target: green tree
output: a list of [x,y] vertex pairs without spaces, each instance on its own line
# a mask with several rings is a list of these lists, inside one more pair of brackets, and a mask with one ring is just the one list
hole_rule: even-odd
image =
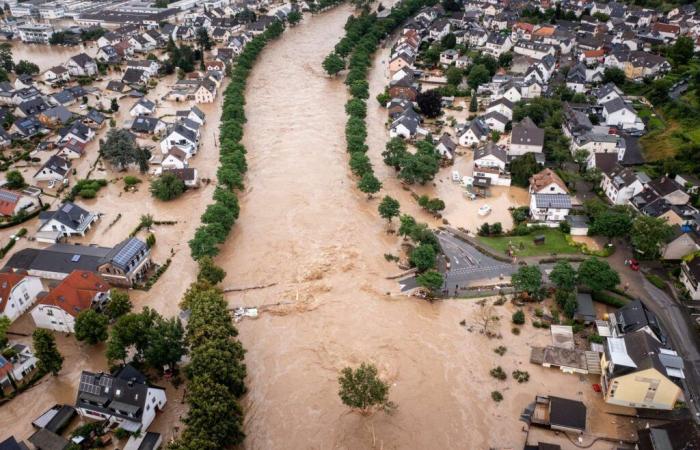
[[290,25],[293,26],[297,25],[302,19],[302,15],[301,12],[297,11],[291,11],[287,16],[287,20]]
[[[213,450],[230,446],[234,446],[242,442],[245,436],[242,426],[243,413],[235,398],[224,385],[214,382],[210,376],[196,377],[189,383],[187,398],[190,407],[184,421],[188,428],[183,433],[182,439],[190,444],[185,449],[193,449]],[[203,443],[209,441],[209,445]]]
[[342,370],[338,381],[340,385],[339,395],[343,404],[353,409],[358,410],[365,415],[371,413],[373,409],[377,408],[388,410],[392,408],[392,404],[389,400],[389,384],[380,379],[376,368],[373,364],[367,363],[362,363],[359,368],[355,369],[347,367]]
[[358,182],[358,186],[361,192],[367,194],[368,198],[372,198],[373,194],[377,193],[381,188],[382,184],[374,175],[371,171],[367,171]]
[[7,43],[2,43],[0,46],[0,66],[6,72],[13,72],[15,64],[14,63],[11,44]]
[[438,198],[434,198],[429,200],[426,206],[426,209],[433,214],[438,214],[439,212],[444,210],[446,205],[445,205],[444,201]]
[[151,181],[150,190],[152,196],[162,201],[169,201],[178,198],[185,190],[185,184],[181,179],[171,172],[165,172],[159,177]]
[[148,343],[144,351],[144,356],[145,360],[149,366],[161,370],[166,364],[173,368],[186,353],[184,341],[184,330],[179,318],[175,317],[165,319],[161,317],[157,317],[153,326],[148,329]]
[[603,74],[603,83],[613,83],[617,85],[621,85],[625,83],[626,79],[625,72],[621,69],[614,67],[606,68]]
[[20,60],[15,66],[15,74],[18,76],[26,74],[30,75],[34,75],[39,73],[39,67],[35,64],[29,61],[25,60]]
[[105,140],[100,142],[99,152],[102,157],[111,164],[121,170],[126,169],[129,165],[136,164],[143,174],[148,168],[150,156],[150,151],[137,145],[134,135],[125,129],[117,128],[109,129]]
[[418,285],[427,289],[434,292],[441,288],[444,284],[444,279],[443,275],[438,272],[434,270],[429,270],[421,274],[416,277],[416,281]]
[[7,331],[12,323],[9,318],[5,316],[0,316],[0,349],[5,348],[8,342],[7,335]]
[[245,352],[240,342],[229,339],[212,339],[200,345],[192,351],[190,363],[186,366],[186,372],[189,379],[195,379],[199,377],[211,377],[213,381],[227,387],[234,396],[239,397],[246,393],[246,387],[244,382],[246,375],[246,366],[242,363]]
[[578,164],[579,168],[579,172],[581,173],[585,172],[586,168],[586,163],[590,154],[589,150],[583,149],[577,149],[574,154],[574,161]]
[[558,261],[555,265],[549,275],[549,278],[557,288],[570,291],[574,289],[576,285],[576,270],[566,261]]
[[199,27],[197,30],[197,44],[201,50],[210,50],[212,47],[212,42],[207,29],[203,27]]
[[481,85],[486,83],[490,81],[491,76],[488,70],[484,65],[480,64],[476,64],[471,68],[467,77],[469,86],[475,91]]
[[112,289],[110,292],[110,299],[105,308],[104,313],[112,320],[116,320],[120,317],[131,312],[133,306],[128,293],[117,289]]
[[116,98],[114,98],[111,100],[110,109],[112,112],[116,112],[119,110],[119,106],[118,102]]
[[416,182],[423,184],[433,179],[440,168],[440,156],[431,142],[425,141],[416,142],[416,150],[415,154],[405,153],[399,164],[400,170],[398,177],[407,183],[412,184]]
[[435,267],[436,252],[432,246],[427,244],[421,244],[411,252],[409,260],[412,265],[420,272],[424,272]]
[[499,55],[498,59],[498,63],[500,67],[507,68],[511,66],[513,57],[513,53],[511,52],[504,52]]
[[519,309],[513,313],[512,316],[512,323],[518,325],[523,325],[525,322],[525,315],[523,311]]
[[614,288],[620,281],[618,273],[611,268],[607,261],[592,257],[582,262],[579,266],[577,276],[578,283],[587,287],[592,291],[600,291]]
[[510,170],[513,184],[517,186],[524,187],[529,186],[529,178],[540,170],[540,166],[537,162],[533,153],[528,153],[512,161]]
[[400,226],[398,232],[399,236],[410,236],[417,225],[415,218],[407,214],[402,214],[400,217]]
[[440,43],[442,48],[445,49],[454,49],[456,45],[456,38],[455,34],[451,33],[449,33],[444,36],[441,39]]
[[400,170],[402,161],[403,161],[408,153],[406,143],[401,138],[395,137],[390,140],[386,143],[385,150],[382,154],[383,158],[385,164],[395,168],[395,170]]
[[385,219],[389,222],[391,222],[392,218],[399,216],[400,208],[400,203],[395,199],[389,196],[385,196],[382,200],[378,207],[378,211],[381,217]]
[[335,76],[341,71],[345,69],[345,61],[337,54],[334,52],[328,55],[324,60],[322,64],[323,68],[329,76]]
[[670,55],[674,62],[678,65],[684,65],[688,63],[693,56],[695,50],[694,47],[695,45],[693,39],[687,36],[680,36],[673,45],[670,50]]
[[520,266],[517,272],[512,275],[511,279],[513,286],[517,292],[525,292],[532,296],[539,297],[542,285],[542,274],[538,266],[530,265],[523,266]]
[[84,341],[91,345],[93,345],[105,341],[108,337],[107,326],[109,321],[108,317],[92,309],[86,309],[77,315],[74,328],[76,339],[79,341]]
[[653,259],[658,257],[660,253],[660,247],[665,242],[673,235],[673,229],[662,219],[644,215],[640,215],[634,219],[630,235],[632,244],[635,250],[643,255],[647,259]]
[[632,228],[632,217],[626,212],[611,210],[606,210],[598,215],[590,226],[589,233],[591,235],[601,235],[611,239],[615,237],[627,236]]
[[19,171],[15,170],[11,170],[6,173],[6,180],[7,184],[5,185],[10,189],[15,189],[15,190],[24,188],[26,185],[23,175]]
[[442,97],[440,93],[437,89],[434,89],[423,92],[421,92],[417,95],[416,100],[422,114],[429,118],[434,118],[440,116],[442,105]]
[[197,278],[200,281],[205,281],[213,285],[220,283],[226,277],[226,272],[220,267],[216,265],[211,257],[206,256],[198,260],[198,266],[199,268]]
[[38,328],[34,330],[32,337],[35,356],[36,356],[39,361],[38,366],[40,370],[46,373],[50,373],[56,376],[61,370],[63,362],[63,358],[57,348],[54,335],[48,330],[42,328]]
[[471,92],[471,96],[469,106],[469,112],[477,112],[478,110],[478,102],[476,94],[476,91],[472,90]]
[[463,71],[457,67],[451,66],[446,70],[445,76],[446,74],[447,84],[454,86],[458,86],[461,82],[463,78]]

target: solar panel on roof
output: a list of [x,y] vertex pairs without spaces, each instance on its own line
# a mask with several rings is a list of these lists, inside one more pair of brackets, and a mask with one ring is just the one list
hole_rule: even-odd
[[73,208],[73,204],[69,203],[67,203],[63,205],[62,209],[65,213],[69,213]]
[[82,392],[86,392],[95,395],[99,395],[101,391],[100,387],[95,384],[95,376],[88,374],[82,374],[80,382],[79,389]]
[[80,259],[80,255],[76,254],[72,256],[71,261],[74,262],[78,262]]
[[113,259],[114,263],[120,265],[125,266],[141,248],[142,246],[141,242],[135,239],[132,239],[126,243]]

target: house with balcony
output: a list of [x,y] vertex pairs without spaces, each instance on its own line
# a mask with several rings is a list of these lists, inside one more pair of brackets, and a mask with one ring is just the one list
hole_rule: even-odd
[[65,238],[73,236],[85,236],[86,232],[90,230],[92,225],[99,219],[99,215],[86,210],[72,202],[67,202],[62,204],[55,210],[42,211],[39,216],[39,220],[40,224],[35,237],[39,242],[55,243]]
[[530,215],[534,221],[549,223],[558,223],[565,220],[572,208],[570,196],[566,185],[560,177],[550,169],[546,168],[530,178],[529,192],[530,196]]
[[601,187],[605,194],[612,204],[617,205],[624,205],[628,203],[630,199],[641,192],[644,188],[642,182],[636,173],[632,169],[616,164],[611,170],[602,172]]
[[683,261],[681,264],[681,272],[679,277],[681,282],[687,290],[690,296],[694,300],[700,300],[700,258],[695,257],[690,261]]

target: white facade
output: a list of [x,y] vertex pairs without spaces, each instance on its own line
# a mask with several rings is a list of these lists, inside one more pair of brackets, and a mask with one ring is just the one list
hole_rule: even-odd
[[12,287],[6,300],[4,311],[0,311],[0,316],[5,316],[11,321],[15,320],[30,308],[36,300],[37,296],[43,289],[42,283],[39,278],[32,276],[26,276]]

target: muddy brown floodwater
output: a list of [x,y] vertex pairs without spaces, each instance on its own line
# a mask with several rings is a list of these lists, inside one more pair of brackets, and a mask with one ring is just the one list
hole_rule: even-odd
[[[397,253],[400,238],[386,233],[386,224],[376,215],[377,199],[369,201],[356,190],[347,166],[344,137],[346,89],[341,79],[328,79],[320,68],[322,60],[340,38],[350,9],[343,5],[287,31],[283,38],[267,45],[252,73],[247,88],[245,140],[249,164],[245,192],[241,197],[241,215],[217,262],[227,270],[224,287],[243,287],[278,283],[266,289],[227,294],[231,306],[277,305],[265,309],[257,320],[245,320],[239,324],[240,337],[248,351],[249,393],[243,402],[246,409],[246,449],[471,448],[522,447],[524,436],[518,415],[538,391],[580,398],[592,391],[584,380],[528,365],[529,345],[549,341],[548,333],[531,327],[517,338],[509,332],[510,306],[498,309],[504,340],[492,341],[459,325],[460,319],[472,323],[480,310],[474,301],[449,301],[430,303],[399,295],[396,282],[385,279],[399,270],[384,259],[383,253]],[[393,415],[379,413],[367,418],[350,412],[339,402],[337,376],[342,367],[359,365],[362,361],[373,361],[391,385],[391,398],[399,407]],[[495,381],[487,374],[497,358],[491,349],[502,343],[510,348],[507,356],[498,361],[508,373],[521,365],[531,372],[531,381],[526,385]],[[493,389],[502,389],[506,400],[496,405],[489,396]],[[400,195],[400,188],[388,183],[382,194]],[[378,137],[370,144],[384,146]]]

